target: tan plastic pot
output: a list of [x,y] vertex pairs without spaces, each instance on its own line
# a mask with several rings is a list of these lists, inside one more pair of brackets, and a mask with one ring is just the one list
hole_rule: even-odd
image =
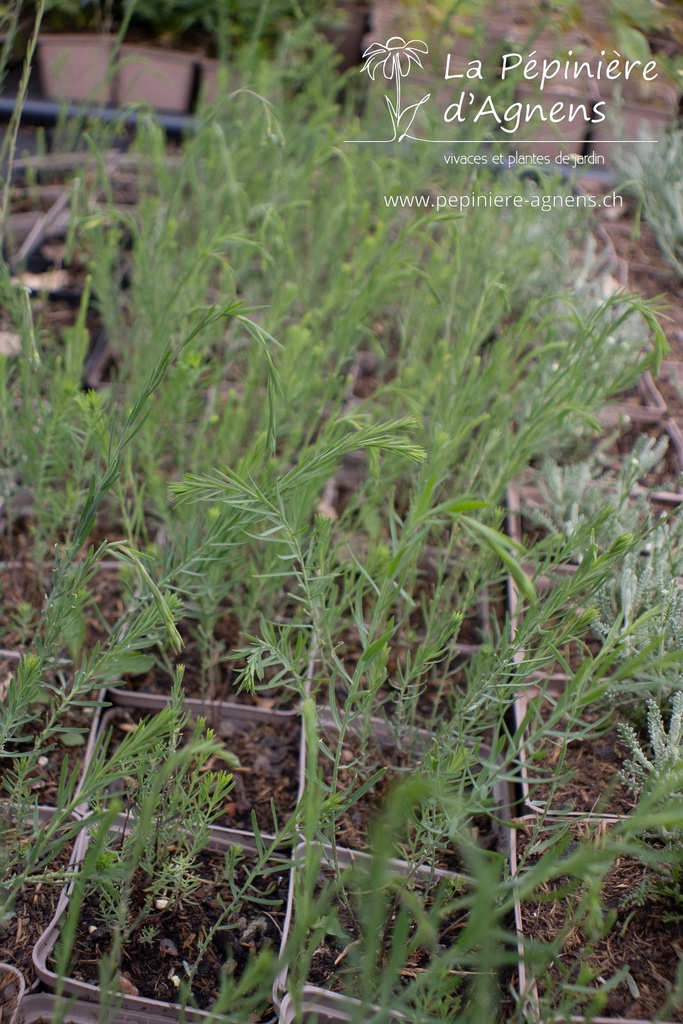
[[[50,1024],[54,1020],[58,1020],[64,1024],[98,1024],[101,1020],[101,1008],[96,1004],[73,999],[65,1000],[46,993],[27,996],[21,1004],[21,1021],[25,1024]],[[111,1016],[106,1016],[110,1024],[155,1024],[166,1018],[158,1018],[148,1012],[141,1012],[126,1008],[122,1008]]]
[[[377,1017],[387,1024],[403,1024],[407,1018],[401,1013],[384,1010],[373,1004],[365,1006],[360,1000],[308,984],[303,987],[305,1020],[322,1024],[361,1020],[360,1011],[366,1011],[374,1022]],[[285,958],[287,940],[294,921],[295,909],[295,880],[298,867],[305,863],[308,847],[306,843],[300,843],[293,852],[294,863],[291,872],[288,906],[283,928],[281,957]],[[273,991],[273,1000],[278,1011],[280,1024],[295,1021],[294,1002],[287,991],[288,965],[285,961],[275,980]],[[329,845],[318,845],[322,855],[322,863],[334,868],[337,864],[342,870],[354,865],[369,865],[373,859],[369,853],[338,849],[334,851]],[[441,869],[419,868],[416,876],[432,881],[436,879],[460,879],[466,883],[466,876],[458,876]],[[388,861],[387,868],[397,874],[415,873],[406,862],[393,858]]]
[[58,34],[54,35],[42,35],[39,40],[38,57],[42,90],[47,99],[60,101],[65,100],[103,104],[116,102],[116,86],[114,73],[110,66],[114,43],[109,37],[93,35]]
[[[111,993],[121,1004],[120,1012],[127,1023],[134,1024],[147,1019],[203,1021],[213,1016],[211,1012],[142,997]],[[36,973],[48,990],[54,992],[60,980],[47,961],[59,937],[62,924],[69,905],[69,901],[73,886],[73,882],[63,890],[53,919],[34,947],[33,958]],[[257,843],[248,834],[234,830],[223,829],[219,834],[214,831],[207,847],[213,850],[226,850],[236,845],[251,852],[258,852]],[[97,1006],[101,999],[102,992],[99,986],[68,977],[61,980],[61,992]],[[83,862],[89,839],[89,833],[84,829],[77,841],[72,860],[74,868]],[[126,828],[126,815],[120,815],[117,824],[119,831]],[[267,1024],[275,1024],[274,1016]]]
[[[257,717],[261,716],[268,717],[273,716],[284,719],[294,719],[298,714],[298,708],[277,710],[263,709],[250,705],[233,702],[207,701],[200,698],[185,697],[183,701],[183,709],[196,715],[200,714],[210,720],[217,715],[230,714],[238,718],[246,711]],[[115,705],[144,709],[152,712],[157,711],[168,705],[171,697],[162,695],[118,687],[106,690],[107,698]]]
[[146,104],[159,111],[182,114],[189,112],[195,76],[196,59],[193,55],[185,52],[134,46],[124,44],[119,53],[118,76],[118,101],[122,104],[138,103]]
[[25,983],[22,973],[12,965],[5,963],[0,963],[0,1018],[4,1024],[15,1024],[18,1018],[25,989]]
[[[543,1024],[536,1008],[538,1004],[538,994],[535,979],[528,974],[524,960],[524,931],[520,901],[515,897],[515,925],[518,936],[519,963],[518,972],[518,989],[526,1010],[525,1020],[537,1020],[539,1024]],[[636,1018],[592,1016],[590,1020],[580,1015],[572,1015],[568,1017],[559,1014],[552,1017],[554,1024],[568,1024],[572,1022],[579,1024],[652,1024],[652,1021]],[[513,827],[510,831],[510,868],[513,876],[518,872],[518,853],[517,832]],[[614,824],[622,820],[616,816],[602,816],[602,818],[591,820]],[[539,819],[535,814],[528,814],[518,820],[522,823],[533,822]],[[574,820],[590,821],[590,815],[574,816]],[[661,1024],[670,1024],[662,1020]]]
[[211,105],[217,102],[219,98],[219,88],[220,62],[214,58],[202,57],[199,62],[200,74],[200,80],[199,95],[204,104]]
[[[296,802],[301,798],[304,783],[302,778],[301,765],[304,754],[304,739],[300,719],[289,714],[241,705],[222,705],[209,709],[198,701],[199,707],[184,707],[195,715],[200,714],[206,717],[208,726],[212,728],[221,736],[220,721],[230,723],[236,733],[247,724],[287,723],[287,727],[296,739],[299,762]],[[106,732],[127,710],[137,712],[141,710],[141,705],[129,706],[118,703],[102,715],[99,731]],[[252,840],[253,834],[252,830],[217,825],[213,825],[211,834],[233,836],[239,833]],[[272,841],[275,837],[272,831],[261,830],[261,837],[267,841]],[[151,710],[158,711],[168,702],[164,702],[161,706],[155,705]],[[230,751],[230,738],[224,740],[226,749]],[[285,821],[280,821],[278,827],[283,825]],[[245,769],[249,771],[249,765],[245,765]]]
[[[304,986],[301,995],[301,1011],[298,1017],[295,1004],[290,994],[286,993],[280,1006],[278,1018],[280,1024],[341,1024],[358,1024],[358,1013],[352,1012],[347,1000],[340,994],[319,989],[313,986]],[[377,1018],[373,1013],[373,1024],[404,1024],[405,1019],[387,1011]]]

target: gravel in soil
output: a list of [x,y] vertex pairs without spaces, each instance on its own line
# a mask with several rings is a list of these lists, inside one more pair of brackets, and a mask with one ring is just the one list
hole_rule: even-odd
[[234,788],[228,796],[224,815],[215,823],[232,828],[252,829],[252,810],[256,814],[259,830],[272,833],[275,828],[270,802],[274,803],[278,827],[290,818],[296,806],[298,794],[299,772],[300,723],[298,719],[287,719],[269,722],[237,722],[224,718],[216,726],[217,734],[223,738],[230,753],[238,757],[242,767],[233,770]]
[[[559,941],[561,953],[550,961],[546,972],[537,969],[536,976],[541,994],[551,990],[559,1002],[565,985],[580,985],[579,973],[588,966],[595,981],[589,983],[589,988],[602,989],[606,1007],[600,1010],[600,1016],[633,1019],[663,1019],[674,1022],[683,1021],[683,993],[679,988],[676,999],[672,997],[683,954],[683,922],[666,920],[673,908],[670,900],[652,892],[635,903],[627,898],[640,891],[649,870],[635,858],[623,856],[618,858],[606,874],[600,893],[605,910],[614,914],[614,922],[603,937],[589,941],[580,904],[582,885],[563,877],[545,885],[521,906],[523,931],[526,939],[546,946]],[[608,991],[600,984],[626,968],[635,984],[630,986],[625,980]],[[518,848],[523,856],[529,844],[532,829],[528,826],[518,836]],[[538,860],[531,852],[526,863],[531,864]]]
[[[123,944],[120,964],[121,988],[127,994],[172,1003],[178,1002],[179,992],[171,978],[187,979],[185,963],[196,969],[191,986],[191,1004],[205,1010],[210,1008],[219,994],[222,976],[227,973],[238,980],[252,959],[267,948],[276,952],[279,947],[289,878],[286,862],[282,861],[282,872],[257,875],[246,897],[236,900],[228,878],[233,870],[226,865],[227,854],[217,851],[206,851],[200,855],[198,869],[203,882],[191,898],[171,902],[163,911],[154,908],[135,924]],[[98,986],[100,961],[111,949],[113,935],[100,894],[96,888],[87,894],[81,907],[72,956],[72,978]],[[132,879],[129,921],[136,917],[144,907],[151,880],[139,869]],[[247,852],[234,868],[234,884],[237,890],[243,887],[254,864],[253,856]],[[266,1021],[274,1014],[268,996],[264,995],[261,1013],[248,1018],[254,1021]]]

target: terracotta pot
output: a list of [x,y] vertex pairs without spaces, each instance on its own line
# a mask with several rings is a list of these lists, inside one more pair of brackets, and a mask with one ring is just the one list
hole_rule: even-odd
[[15,1024],[21,1008],[21,1003],[24,996],[25,984],[23,974],[10,964],[0,963],[0,1016],[4,1024]]
[[[69,977],[62,979],[48,966],[48,959],[59,937],[62,924],[69,905],[69,901],[74,885],[73,881],[62,893],[53,919],[34,947],[33,960],[36,972],[49,991],[54,991],[60,983],[62,993],[76,996],[87,1003],[99,1004],[103,992],[99,986]],[[127,1021],[130,1010],[142,1014],[144,1019],[155,1019],[176,1020],[203,1021],[213,1016],[211,1012],[137,996],[112,993],[121,1005],[121,1013]],[[219,835],[214,831],[208,845],[209,850],[226,851],[233,846],[238,846],[252,853],[258,853],[258,847],[253,837],[241,832],[225,829]],[[90,836],[85,830],[79,837],[74,852],[73,863],[75,867],[82,863]],[[124,832],[127,825],[126,815],[119,815],[115,829]],[[267,1024],[275,1024],[275,1017],[268,1020]]]
[[118,99],[121,104],[136,103],[148,104],[155,109],[169,113],[187,113],[190,109],[195,76],[196,62],[194,55],[185,52],[134,46],[124,44],[119,52],[118,77]]
[[39,40],[38,57],[42,89],[46,98],[59,101],[66,100],[99,104],[116,102],[115,76],[110,65],[113,49],[113,43],[110,37],[93,35],[65,34],[41,35]]

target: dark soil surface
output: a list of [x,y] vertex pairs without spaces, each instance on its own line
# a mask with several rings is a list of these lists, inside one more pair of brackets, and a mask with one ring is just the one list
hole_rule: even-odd
[[[60,720],[60,732],[48,736],[41,744],[35,766],[28,772],[26,783],[36,798],[36,802],[46,806],[54,807],[58,805],[59,782],[65,759],[70,774],[82,764],[85,748],[96,708],[74,708]],[[18,740],[7,742],[6,753],[14,756],[4,756],[0,762],[0,788],[11,797],[15,791],[15,774],[19,760],[24,755],[34,752],[35,740],[45,728],[45,708],[35,707],[35,719],[21,727],[22,743]]]
[[[252,958],[268,947],[276,953],[279,947],[287,893],[288,873],[284,861],[282,873],[258,875],[249,891],[248,897],[235,901],[226,870],[226,853],[207,851],[200,856],[199,871],[204,882],[191,898],[170,904],[163,910],[154,908],[134,927],[123,945],[120,972],[125,993],[171,1003],[178,1002],[179,990],[171,980],[174,976],[186,982],[187,976],[184,964],[194,967],[202,945],[208,939],[207,947],[197,967],[191,987],[191,1002],[202,1009],[209,1009],[218,995],[222,973],[227,971],[238,979]],[[82,907],[74,945],[72,976],[78,980],[98,985],[100,959],[111,949],[112,935],[97,891],[90,891]],[[143,908],[150,881],[139,870],[134,876],[131,897],[131,918]],[[253,864],[252,855],[246,854],[234,871],[236,888],[241,889]],[[250,1019],[267,1021],[274,1011],[265,996],[262,1012]],[[251,901],[253,896],[268,901],[262,905]],[[210,937],[210,931],[220,922],[221,927]]]
[[6,970],[0,970],[0,1018],[10,1020],[15,1012],[20,995],[19,981],[14,974]]
[[[384,775],[345,812],[335,817],[333,824],[336,843],[341,847],[363,851],[371,849],[373,826],[379,821],[387,800],[394,789],[410,779],[422,763],[423,751],[417,748],[407,748],[401,751],[394,748],[383,748],[371,742],[370,747],[363,752],[360,738],[347,731],[343,743],[337,785],[337,793],[358,790],[381,766],[387,769]],[[426,857],[420,845],[427,837],[416,824],[425,808],[418,805],[413,806],[406,803],[404,810],[404,827],[394,839],[395,855],[412,863],[417,862],[433,863],[436,867],[455,872],[464,870],[465,865],[458,847],[443,835],[435,841],[434,854]],[[486,850],[498,849],[499,833],[494,822],[485,815],[480,815],[463,828],[463,838]],[[331,787],[333,783],[333,763],[321,749],[318,759],[325,785]],[[323,735],[323,742],[334,752],[336,748],[337,734]]]
[[[566,811],[590,813],[628,814],[636,804],[636,798],[619,779],[617,775],[629,753],[620,741],[615,723],[598,735],[572,739],[569,731],[566,744],[560,737],[545,737],[531,750],[529,744],[526,749],[528,775],[535,779],[548,778],[558,771],[564,775],[568,770],[573,774],[567,783],[555,785],[551,782],[531,783],[529,797],[534,803],[547,805],[554,811]],[[581,718],[587,725],[600,719],[599,713],[587,712]],[[546,722],[551,712],[549,705],[540,708],[541,718]]]
[[[53,918],[62,887],[59,882],[49,883],[44,882],[25,885],[18,894],[12,914],[0,928],[0,962],[8,963],[18,968],[23,974],[27,987],[31,986],[36,979],[32,956],[33,948],[41,935]],[[65,872],[73,849],[73,842],[67,842],[62,853],[49,867],[50,872]],[[0,1021],[5,1019],[4,1012],[0,1016]]]
[[[136,675],[131,674],[124,677],[125,687],[135,691],[143,691],[169,697],[172,688],[174,667],[184,665],[183,686],[186,696],[211,701],[235,702],[268,709],[289,707],[297,700],[297,694],[283,686],[264,687],[253,694],[244,689],[238,691],[238,676],[245,662],[227,660],[233,650],[241,643],[242,633],[238,616],[228,609],[221,615],[216,624],[210,653],[203,658],[197,638],[196,624],[186,620],[179,622],[178,628],[185,645],[179,655],[170,657],[167,665],[163,666],[157,657],[157,664],[144,674]],[[147,652],[154,657],[154,651]]]
[[[298,718],[243,721],[224,716],[214,716],[208,723],[223,740],[227,751],[239,759],[241,767],[229,768],[233,775],[233,788],[227,797],[222,814],[214,824],[252,831],[252,811],[255,812],[259,828],[262,832],[271,833],[275,830],[271,802],[274,803],[277,822],[280,827],[290,818],[297,804],[299,777],[299,752],[301,727]],[[113,727],[111,750],[116,748],[126,733],[134,729],[137,723],[147,716],[144,712],[117,708],[108,715],[107,726]],[[209,763],[206,770],[227,768],[224,762]],[[187,730],[189,739],[191,735],[191,727]]]
[[[624,967],[628,969],[635,984],[632,989],[625,981],[605,993],[606,1005],[600,1016],[635,1019],[662,1019],[675,1022],[683,1021],[683,992],[679,991],[676,998],[671,997],[683,949],[683,922],[665,920],[673,908],[670,899],[651,893],[636,906],[627,899],[637,892],[647,877],[647,869],[633,857],[619,857],[608,871],[602,886],[601,897],[605,910],[615,912],[615,921],[605,936],[590,942],[582,924],[579,906],[581,887],[578,883],[567,888],[568,879],[562,878],[546,886],[538,895],[522,904],[522,919],[525,938],[546,944],[560,942],[561,955],[550,962],[547,973],[537,972],[537,978],[541,994],[550,988],[560,999],[560,983],[576,985],[581,966],[589,965],[594,978],[606,981]],[[518,835],[520,850],[528,846],[529,830]],[[589,987],[599,989],[599,981],[593,981]]]
[[278,825],[282,826],[291,816],[296,806],[299,782],[299,754],[301,725],[298,718],[261,722],[235,722],[226,718],[216,725],[216,732],[224,739],[227,749],[240,760],[241,768],[233,770],[234,787],[229,795],[224,815],[215,823],[232,828],[252,829],[252,810],[256,813],[259,829],[265,832],[273,832],[275,828],[270,802],[274,803]]
[[[339,923],[344,932],[344,938],[329,935],[314,951],[307,979],[309,983],[357,998],[362,998],[361,977],[361,963],[368,954],[366,947],[368,943],[363,933],[362,892],[346,886],[346,899],[335,901],[334,905]],[[415,983],[433,958],[453,944],[467,923],[467,914],[465,908],[455,908],[440,915],[437,911],[435,945],[432,949],[416,944],[414,937],[418,928],[414,920],[409,922],[404,961],[398,970],[394,988],[399,990]],[[402,905],[401,890],[398,885],[391,896],[392,886],[386,892],[386,921],[378,948],[372,950],[377,956],[377,972],[386,971],[394,939],[394,927]],[[429,892],[417,882],[407,883],[411,892],[416,895],[424,907],[434,909],[435,892]],[[456,882],[445,881],[439,884],[441,904],[448,906],[457,895]],[[453,994],[449,1010],[454,1013],[460,1008],[466,995],[467,984],[465,979],[459,992]]]

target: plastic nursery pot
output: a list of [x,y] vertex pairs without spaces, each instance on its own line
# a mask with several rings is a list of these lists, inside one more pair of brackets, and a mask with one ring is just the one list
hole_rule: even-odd
[[24,995],[25,983],[22,973],[10,964],[0,963],[0,1018],[4,1024],[15,1024],[20,1010],[20,1005]]
[[[372,1020],[379,1019],[387,1024],[400,1024],[407,1019],[401,1012],[384,1010],[375,1004],[365,1004],[356,998],[308,983],[303,986],[302,993],[304,1001],[304,1020],[321,1024],[362,1020],[361,1009]],[[273,988],[273,1000],[278,1010],[280,1022],[296,1020],[291,993],[287,991],[289,968],[286,960],[288,936],[293,926],[296,911],[295,902],[295,886],[297,869],[305,863],[311,845],[303,842],[294,849],[287,909],[283,929],[281,955],[284,965],[276,977]],[[367,870],[373,861],[372,854],[342,849],[323,844],[314,844],[322,854],[321,869],[327,867],[332,874],[338,868],[342,870],[355,866]],[[396,875],[410,875],[426,882],[451,882],[464,886],[470,881],[466,876],[423,866],[416,871],[406,863],[396,858],[390,858],[387,863],[387,870]]]
[[199,60],[199,94],[202,102],[206,105],[213,105],[219,98],[220,72],[220,62],[217,58],[202,57]]
[[[70,898],[75,883],[73,882],[63,890],[54,918],[34,947],[33,958],[36,972],[49,991],[54,991],[60,983],[62,993],[76,996],[87,1003],[97,1004],[101,1002],[103,994],[100,986],[70,977],[60,979],[48,962],[68,910]],[[143,1016],[123,1017],[132,1022],[150,1019],[178,1020],[179,1015],[184,1020],[202,1021],[212,1016],[211,1011],[185,1007],[180,1004],[112,991],[111,996],[116,999],[121,1008],[118,1012],[128,1015],[136,1012]],[[251,855],[259,852],[253,836],[234,830],[225,829],[218,835],[214,830],[206,850],[224,853],[237,846]],[[85,830],[79,838],[73,863],[77,866],[83,862],[89,840],[89,834]],[[176,948],[176,953],[162,953],[170,968],[177,967],[177,973],[183,974],[182,955]],[[126,831],[127,820],[125,815],[119,815],[114,831],[120,834]],[[265,1008],[262,1016],[263,1024],[275,1024],[275,1017],[269,1008]],[[283,862],[283,875],[290,879],[289,859]],[[287,895],[283,897],[288,906],[288,887]]]
[[[35,977],[32,962],[32,946],[54,915],[61,895],[61,887],[57,884],[50,885],[39,882],[29,882],[16,897],[11,918],[5,924],[1,943],[2,953],[6,960],[12,960],[11,968],[20,972],[27,991],[32,991],[39,985],[39,979]],[[72,865],[82,831],[77,831],[73,836],[64,838],[64,850],[56,853],[49,864],[51,870],[56,869],[59,864],[65,873]],[[4,800],[0,809],[0,822],[7,846],[8,827],[14,819],[14,806]],[[48,825],[56,813],[54,808],[38,806],[30,811],[30,829],[33,825],[33,816],[36,812],[40,826]],[[65,818],[65,833],[71,823],[76,830],[79,818],[75,813]],[[7,1017],[0,1004],[0,1020],[5,1024]]]
[[[522,722],[527,721],[518,754],[522,795],[526,811],[552,817],[611,818],[627,815],[634,808],[635,798],[619,780],[618,772],[622,768],[625,755],[618,746],[618,739],[615,727],[596,735],[573,739],[569,736],[563,748],[553,737],[544,738],[538,752],[544,756],[535,756],[531,746],[532,733],[529,725],[534,717],[542,717],[543,700],[546,695],[554,699],[560,696],[566,684],[565,677],[558,675],[544,676],[539,673],[529,678],[526,689],[517,695],[514,705],[515,732],[519,732]],[[552,785],[552,776],[561,757],[562,763],[559,772],[573,771],[573,777],[555,789]],[[536,704],[534,715],[529,719],[531,705]]]
[[[54,747],[39,758],[36,769],[39,774],[30,782],[38,798],[36,805],[40,814],[52,815],[58,798],[58,789],[61,766],[54,758],[55,751]],[[85,741],[78,749],[82,752],[79,758],[80,764],[78,779],[74,793],[74,800],[77,799],[83,787],[86,770],[92,758],[102,709],[101,704],[105,690],[100,690],[95,698],[100,704],[93,709],[93,715],[89,725],[84,723],[87,730]],[[88,810],[86,802],[82,802],[74,807],[74,815],[83,816]],[[69,752],[76,748],[72,746],[64,746],[63,759],[68,760]],[[44,794],[46,785],[51,785],[53,793]],[[52,796],[55,802],[49,802]],[[9,655],[14,652],[4,652]],[[9,754],[5,759],[7,762]]]
[[[556,906],[549,898],[548,888],[544,885],[544,891],[535,910],[526,911],[516,896],[514,911],[519,953],[518,979],[521,1001],[526,1011],[525,1019],[541,1021],[538,982],[525,963],[525,945],[527,940],[534,940],[537,948],[552,940],[542,930],[547,909]],[[608,938],[600,939],[609,944],[609,961],[605,974],[608,978],[619,964],[620,940],[633,929],[648,928],[647,913],[643,914],[641,919],[622,907]],[[591,1024],[652,1024],[652,1018],[618,1015],[585,1017],[581,1015],[566,1016],[558,1012],[552,1016],[553,1022],[573,1022]],[[510,829],[510,864],[513,877],[518,874],[520,866],[520,852],[519,829],[532,829],[536,823],[543,827],[536,815],[530,814],[516,820],[517,828]],[[619,817],[592,818],[584,816],[574,818],[569,825],[572,837],[587,833],[604,832],[620,821]],[[640,962],[644,985],[651,976],[647,948],[645,944],[631,954],[632,966]],[[580,957],[581,951],[575,952],[575,946],[560,953],[564,969],[571,967],[572,954]],[[624,896],[625,886],[618,882],[608,906],[615,907]],[[557,828],[559,823],[548,822],[549,828]],[[570,932],[574,936],[581,933],[577,927]],[[620,857],[616,864],[620,864],[626,859]],[[558,931],[562,930],[563,924],[558,924]],[[621,982],[622,991],[627,986]],[[660,1024],[671,1024],[663,1020]]]
[[362,60],[363,44],[363,38],[368,33],[370,26],[370,7],[364,4],[347,3],[342,2],[337,5],[343,20],[339,25],[322,25],[319,31],[330,45],[335,48],[341,59],[337,67],[338,71],[342,73],[360,64]]
[[116,90],[114,77],[109,67],[113,46],[112,40],[106,36],[70,34],[45,35],[40,36],[38,54],[42,91],[48,100],[68,100],[77,102],[116,103]]
[[670,128],[674,126],[676,115],[675,101],[672,94],[671,98],[660,99],[661,105],[646,104],[629,101],[624,103],[612,119],[608,118],[599,124],[593,125],[587,145],[591,151],[604,156],[606,166],[610,165],[610,156],[615,147],[611,143],[615,140],[627,140],[636,141],[642,138],[647,138],[656,141]]
[[[210,701],[201,698],[185,697],[183,701],[184,710],[203,715],[209,720],[224,713],[240,717],[243,711],[247,711],[255,717],[272,717],[284,720],[297,718],[298,711],[296,707],[285,709],[265,709],[245,704],[218,700]],[[157,711],[167,706],[170,700],[170,690],[168,696],[160,694],[132,690],[121,687],[107,689],[107,697],[112,704],[138,708],[151,711]]]
[[[203,715],[211,721],[212,717],[221,715],[221,709],[241,715],[240,709],[262,710],[280,718],[295,718],[298,714],[298,699],[291,693],[291,705],[284,709],[273,709],[268,707],[280,693],[289,699],[290,695],[282,686],[272,692],[267,689],[257,689],[256,698],[264,703],[264,709],[240,699],[224,699],[225,695],[234,694],[233,674],[220,664],[220,671],[213,683],[206,678],[200,654],[191,633],[183,650],[181,659],[185,666],[183,681],[183,709],[197,715]],[[154,655],[152,666],[139,674],[133,674],[121,685],[108,689],[108,695],[115,705],[124,705],[129,708],[143,708],[148,711],[159,711],[167,705],[171,695],[172,679],[170,671],[161,667]],[[207,693],[218,693],[222,695],[219,699],[209,699]],[[180,631],[183,632],[184,625],[180,623]],[[227,609],[227,614],[232,615],[231,609]],[[271,700],[265,699],[270,692]],[[232,628],[228,623],[227,630]]]
[[168,113],[189,113],[194,82],[196,61],[193,55],[184,52],[135,46],[123,44],[119,54],[118,79],[118,99],[120,104],[137,103],[148,104],[155,109]]
[[[337,993],[324,991],[313,986],[305,985],[302,989],[299,1014],[290,993],[286,993],[280,1006],[278,1018],[279,1024],[355,1024],[358,1020],[358,1014],[352,1012],[345,997]],[[403,1024],[406,1018],[386,1012],[380,1017],[372,1019],[377,1023],[390,1024]]]
[[[63,1024],[98,1024],[102,1019],[102,1009],[96,1004],[73,999],[65,1000],[50,994],[42,993],[25,997],[21,1005],[21,1024],[52,1024],[52,1020],[58,1020]],[[142,1012],[124,1008],[107,1014],[106,1020],[111,1024],[153,1024],[166,1018],[158,1018],[147,1012]]]
[[[511,788],[507,781],[496,780],[491,786],[492,816],[486,823],[490,828],[491,843],[499,850],[505,848],[507,830],[503,822],[509,820],[514,800]],[[335,821],[337,849],[347,851],[353,858],[358,845],[360,853],[368,845],[364,836],[367,832],[365,823],[358,829],[353,819],[361,804],[354,804],[346,814]],[[371,718],[370,727],[373,755],[380,763],[392,765],[392,755],[397,752],[396,734],[388,723],[378,718]],[[339,729],[329,708],[318,708],[319,734],[326,747],[333,747],[339,733]],[[433,740],[433,734],[425,729],[414,729],[404,747],[415,755],[415,764],[419,763],[422,753],[427,751]],[[344,736],[353,759],[357,756],[356,743],[360,742],[359,731],[361,723],[349,722],[344,732]],[[491,759],[491,747],[482,743],[479,747],[479,763],[472,766],[471,770],[475,775],[482,765]],[[300,795],[304,793],[307,784],[305,742],[305,736],[302,745]],[[459,861],[459,856],[454,847],[443,853],[448,860]],[[329,839],[331,825],[320,825],[320,834]],[[376,808],[372,808],[367,814],[366,825],[373,818]],[[339,772],[343,772],[345,762],[341,763]],[[460,872],[459,862],[453,870]],[[345,781],[342,788],[349,784]]]
[[[260,834],[266,840],[274,839],[271,800],[275,803],[279,826],[293,814],[302,792],[300,764],[303,754],[303,732],[300,719],[244,705],[199,710],[207,719],[207,724],[223,742],[227,751],[239,757],[242,768],[232,769],[234,785],[228,797],[225,823],[212,826],[212,833],[232,835],[236,831],[252,836],[252,810],[256,813]],[[127,732],[142,715],[139,707],[127,708],[123,705],[116,705],[103,714],[99,731],[104,732],[120,723]]]

